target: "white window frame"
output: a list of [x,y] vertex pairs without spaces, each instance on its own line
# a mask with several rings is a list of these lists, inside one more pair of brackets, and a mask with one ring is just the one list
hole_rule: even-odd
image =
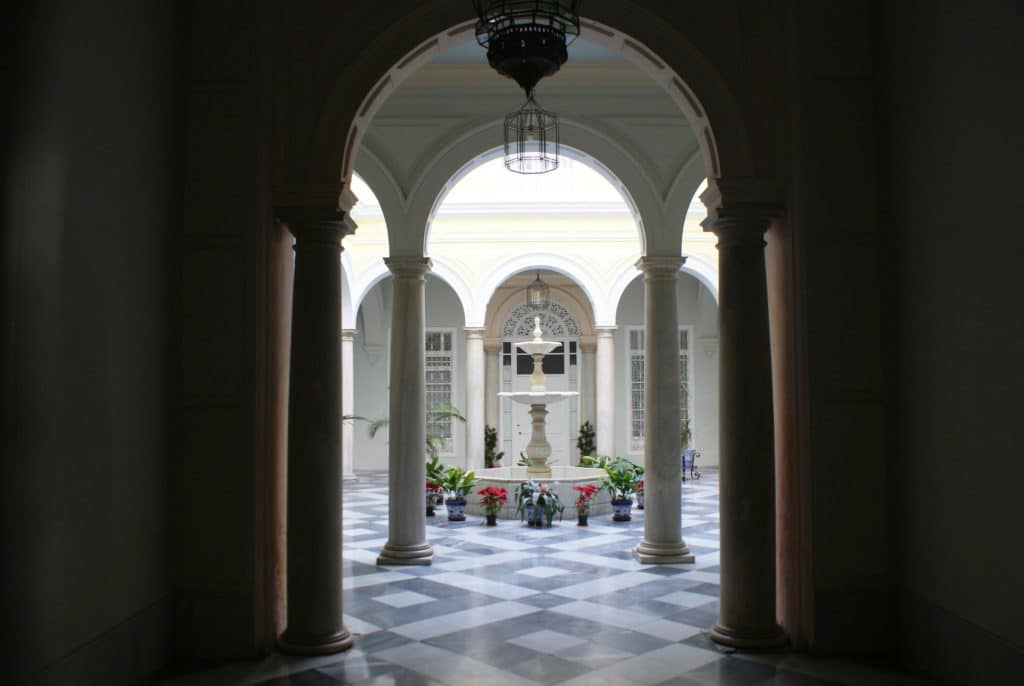
[[[449,335],[450,349],[446,351],[431,351],[431,354],[436,355],[440,352],[448,352],[449,369],[450,375],[448,397],[448,404],[454,406],[457,393],[457,352],[456,329],[447,327],[426,327],[424,333],[423,345],[424,363],[425,405],[426,413],[424,418],[427,434],[430,435],[429,406],[438,403],[431,402],[426,376],[428,372],[427,359],[428,352],[426,348],[428,335],[439,334],[443,337],[445,333]],[[450,436],[445,440],[443,448],[439,451],[439,455],[446,457],[455,457],[457,438],[456,419],[448,418]]]
[[[631,326],[625,328],[625,363],[624,387],[626,391],[626,408],[625,435],[627,439],[627,454],[642,456],[646,425],[645,408],[643,408],[647,366],[645,345],[642,340],[640,350],[633,349],[634,332],[640,332],[641,339],[646,338],[645,326]],[[679,327],[680,339],[680,365],[685,354],[686,359],[687,391],[685,408],[681,398],[680,413],[680,422],[684,416],[690,418],[691,432],[695,426],[694,409],[693,329],[692,325],[683,325]],[[634,435],[634,415],[637,409],[633,401],[634,397],[633,361],[638,355],[644,365],[644,378],[640,385],[640,398],[639,421],[643,423],[642,430],[639,436]],[[686,338],[687,347],[683,349],[682,344],[684,334]]]

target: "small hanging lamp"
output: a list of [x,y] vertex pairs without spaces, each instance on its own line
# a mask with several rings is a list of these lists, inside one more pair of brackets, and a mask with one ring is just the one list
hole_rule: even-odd
[[549,288],[547,284],[541,280],[538,271],[535,281],[528,286],[526,293],[527,304],[535,308],[542,309],[548,305],[548,300]]
[[520,109],[506,115],[504,133],[504,164],[508,170],[523,174],[537,174],[552,171],[559,166],[559,125],[557,115],[540,107],[530,92],[526,103]]

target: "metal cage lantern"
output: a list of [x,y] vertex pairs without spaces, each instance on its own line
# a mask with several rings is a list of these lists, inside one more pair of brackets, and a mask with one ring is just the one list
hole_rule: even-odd
[[549,288],[546,283],[542,281],[538,273],[536,279],[528,287],[526,292],[528,305],[538,308],[546,307],[548,300]]
[[531,96],[522,107],[506,116],[504,130],[504,166],[511,171],[523,174],[538,174],[556,170],[559,164],[559,125],[557,115],[541,108]]

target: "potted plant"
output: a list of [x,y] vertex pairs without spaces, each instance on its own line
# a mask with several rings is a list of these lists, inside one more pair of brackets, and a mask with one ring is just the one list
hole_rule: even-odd
[[579,493],[576,499],[575,504],[578,521],[578,526],[587,526],[591,501],[593,497],[599,489],[596,484],[573,485],[573,490]]
[[426,463],[426,516],[435,516],[435,508],[443,502],[443,486],[440,484],[446,468],[435,453]]
[[641,510],[644,509],[645,494],[644,493],[644,481],[640,480],[637,484],[636,497],[637,509]]
[[497,523],[497,515],[507,501],[507,491],[504,487],[487,486],[477,492],[481,496],[480,501],[485,508],[486,516],[486,526],[495,526]]
[[692,435],[689,418],[685,418],[681,423],[680,432],[681,459],[682,471],[682,478],[685,482],[687,470],[691,473],[691,478],[696,479],[700,479],[700,474],[696,471],[695,460],[699,453],[694,449],[689,447]]
[[552,526],[553,519],[556,512],[560,517],[564,510],[557,492],[545,484],[539,484],[533,480],[528,480],[520,483],[516,490],[517,512],[531,527]]
[[593,427],[589,421],[585,421],[581,426],[578,435],[577,444],[580,460],[580,466],[584,466],[583,461],[586,457],[594,454],[596,448],[595,443],[595,432]]
[[440,482],[446,494],[445,504],[448,512],[448,521],[465,521],[466,494],[470,492],[476,483],[475,473],[456,466],[449,466],[444,472]]
[[604,468],[606,473],[602,480],[603,486],[610,493],[614,513],[613,521],[631,521],[632,496],[636,490],[642,468],[624,458],[616,458],[615,460],[607,463]]
[[490,468],[500,466],[500,462],[504,454],[503,452],[496,452],[498,438],[496,428],[489,425],[485,425],[485,457],[485,467]]

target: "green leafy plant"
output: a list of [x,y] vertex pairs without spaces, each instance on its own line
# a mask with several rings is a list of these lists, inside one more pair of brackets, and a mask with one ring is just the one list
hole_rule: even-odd
[[681,423],[680,428],[680,445],[681,449],[685,449],[689,447],[692,436],[689,418],[685,418]]
[[595,439],[595,430],[589,421],[585,421],[580,427],[577,439],[577,446],[580,458],[580,465],[583,466],[583,460],[585,456],[590,456],[594,454],[596,448]]
[[485,447],[485,467],[489,468],[494,467],[500,462],[504,454],[503,452],[495,452],[498,440],[497,429],[489,425],[485,425],[484,433]]
[[[428,409],[434,419],[454,418],[464,423],[466,419],[458,409],[450,404],[432,404]],[[390,423],[390,418],[371,419],[366,417],[355,415],[342,415],[342,421],[364,421],[368,423],[368,434],[371,439],[375,437],[379,431]],[[438,434],[427,434],[425,441],[426,454],[432,459],[437,459],[446,442],[446,438]]]
[[517,466],[524,466],[528,467],[532,465],[532,460],[527,456],[525,452],[520,452],[520,458],[518,462],[517,461]]
[[586,467],[604,469],[608,463],[612,461],[612,458],[606,455],[602,455],[598,456],[585,456],[581,457],[579,466]]
[[516,490],[517,513],[521,518],[526,519],[531,526],[551,525],[555,514],[559,514],[560,520],[564,509],[557,492],[547,484],[540,484],[532,479],[520,483]]
[[448,466],[445,470],[440,480],[440,484],[445,491],[449,500],[464,500],[467,493],[471,491],[476,484],[477,480],[474,472],[470,470],[468,471],[456,466]]
[[631,499],[632,494],[636,492],[640,479],[640,475],[644,472],[643,468],[624,458],[619,457],[607,463],[604,467],[606,473],[602,480],[602,485],[610,493],[612,500],[620,502]]

